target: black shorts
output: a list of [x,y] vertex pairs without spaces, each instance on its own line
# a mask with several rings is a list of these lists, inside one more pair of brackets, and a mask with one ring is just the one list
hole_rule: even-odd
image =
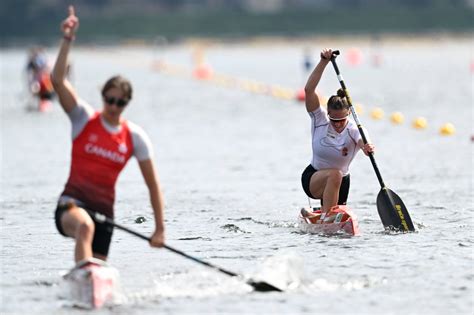
[[[92,249],[93,253],[99,254],[105,256],[109,255],[108,254],[113,232],[113,226],[105,223],[99,223],[94,220],[95,226],[95,231],[92,245]],[[59,203],[55,211],[55,223],[57,229],[63,236],[70,237],[64,233],[61,224],[61,218],[64,212],[69,210],[69,206]]]
[[[310,191],[310,182],[312,175],[317,171],[310,163],[303,172],[301,178],[302,186],[307,196],[313,199],[318,199],[313,197]],[[350,184],[350,174],[348,174],[342,178],[342,180],[339,192],[339,196],[338,205],[345,205],[347,201],[349,192]],[[321,200],[321,206],[322,204],[322,198]]]

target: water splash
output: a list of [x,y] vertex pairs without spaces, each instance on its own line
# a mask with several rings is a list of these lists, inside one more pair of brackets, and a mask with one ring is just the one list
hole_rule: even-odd
[[260,270],[255,277],[255,279],[263,280],[283,290],[293,290],[300,286],[304,281],[304,263],[302,257],[292,252],[287,252],[285,253],[281,253],[266,259],[262,265]]
[[127,294],[128,299],[136,301],[143,299],[150,299],[159,297],[163,298],[187,297],[202,298],[227,294],[243,294],[251,291],[252,289],[238,278],[230,277],[212,271],[200,270],[194,270],[187,272],[166,274],[154,279],[154,287],[150,289],[130,294]]
[[269,283],[285,291],[302,292],[312,295],[318,294],[322,291],[328,291],[345,290],[349,291],[356,290],[360,290],[384,284],[388,281],[384,278],[376,278],[365,276],[358,278],[351,277],[351,279],[346,281],[334,281],[320,277],[315,278],[314,275],[306,274],[304,267],[304,262],[302,257],[293,252],[282,252],[265,260],[262,265],[260,271],[251,278],[258,279]]
[[358,279],[353,279],[345,281],[330,281],[326,279],[321,278],[317,278],[306,284],[306,285],[300,289],[308,294],[315,295],[320,293],[321,291],[326,292],[330,292],[342,290],[349,291],[353,291],[367,289],[376,286],[384,285],[388,283],[387,279],[381,278],[369,277],[365,276],[365,277]]

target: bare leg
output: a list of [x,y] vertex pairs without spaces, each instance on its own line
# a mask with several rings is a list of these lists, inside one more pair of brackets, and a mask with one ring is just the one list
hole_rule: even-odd
[[310,189],[311,193],[315,198],[319,198],[323,200],[323,204],[321,210],[322,213],[326,213],[334,206],[336,206],[339,198],[339,192],[342,180],[342,174],[339,170],[335,169],[327,169],[318,171],[312,175],[310,182]]
[[87,259],[93,256],[92,249],[92,244],[95,228],[94,222],[84,209],[75,206],[63,214],[61,218],[61,223],[64,231],[67,235],[72,237],[76,240],[75,251],[75,261],[76,263],[82,260]]

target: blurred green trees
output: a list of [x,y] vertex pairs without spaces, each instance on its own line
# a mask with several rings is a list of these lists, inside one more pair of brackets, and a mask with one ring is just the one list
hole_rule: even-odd
[[68,4],[74,4],[81,21],[79,40],[85,42],[110,42],[129,39],[151,39],[161,35],[172,40],[193,36],[229,38],[266,35],[277,36],[297,36],[339,34],[374,34],[387,32],[404,33],[437,32],[473,32],[474,14],[472,1],[466,0],[286,0],[96,0],[2,0],[0,4],[0,15],[1,45],[32,41],[47,43],[57,39],[59,35],[59,24],[66,15]]

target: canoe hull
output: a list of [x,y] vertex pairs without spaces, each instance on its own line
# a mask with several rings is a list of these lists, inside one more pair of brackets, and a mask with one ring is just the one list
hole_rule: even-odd
[[74,305],[83,308],[93,309],[94,308],[100,308],[109,303],[113,302],[114,294],[117,289],[119,277],[118,271],[114,268],[109,266],[106,262],[96,259],[90,259],[78,263],[69,273],[64,276],[69,292],[69,297]]
[[301,210],[306,210],[311,215],[307,216],[299,215],[298,220],[298,224],[301,231],[314,234],[341,234],[341,233],[354,236],[359,235],[358,218],[347,206],[339,205],[330,209],[326,217],[326,221],[320,219],[321,211],[317,208],[309,209],[311,208],[304,208]]

